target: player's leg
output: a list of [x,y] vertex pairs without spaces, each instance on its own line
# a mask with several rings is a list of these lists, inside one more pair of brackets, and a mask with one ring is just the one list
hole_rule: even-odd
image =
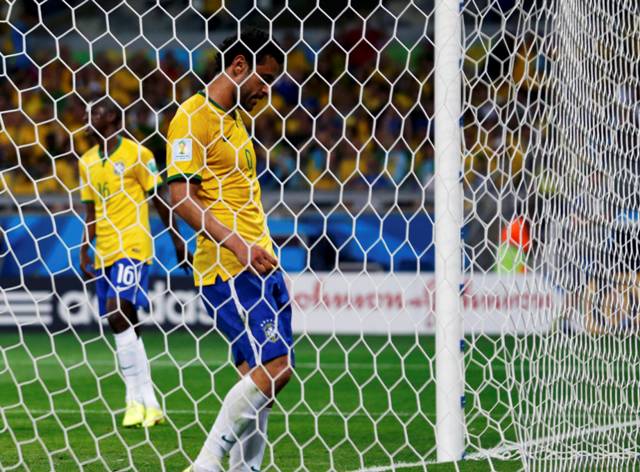
[[131,326],[137,322],[137,313],[131,316],[135,307],[127,301],[121,301],[121,312],[131,323],[129,328],[115,334],[118,358],[121,366],[129,366],[129,376],[123,371],[128,390],[133,389],[133,395],[127,395],[127,410],[122,426],[129,427],[138,426],[151,427],[164,422],[164,415],[154,392],[149,363],[143,341]]
[[[231,448],[229,464],[231,472],[252,471],[260,471],[267,442],[268,421],[273,404],[272,400],[258,412],[256,417],[239,436],[236,445]],[[252,372],[247,374],[251,376],[255,384],[264,392],[268,392],[269,399],[275,397],[290,380],[292,373],[291,365],[289,356],[282,356],[269,362],[265,365],[256,367]]]
[[[260,415],[291,377],[293,362],[291,327],[291,309],[281,273],[265,279],[246,273],[227,283],[203,288],[203,295],[209,306],[214,308],[218,328],[224,333],[231,343],[237,365],[246,360],[252,371],[243,377],[226,395],[219,413],[200,453],[194,464],[194,471],[218,471],[224,455],[234,446],[245,430],[253,425],[254,430]],[[262,453],[255,457],[255,464],[247,464],[247,457],[243,458],[243,470],[259,470],[265,445],[260,445]],[[240,309],[246,310],[249,330],[246,324]],[[239,301],[243,306],[238,308],[233,301]],[[242,356],[239,362],[238,352]]]
[[126,301],[119,301],[117,295],[114,284],[117,280],[114,270],[115,264],[101,270],[96,283],[96,289],[99,307],[99,313],[101,317],[106,317],[114,334],[118,364],[125,383],[127,408],[123,422],[124,427],[139,426],[144,419],[144,407],[139,396],[137,386],[137,366],[135,362],[137,336],[126,314],[121,312],[121,308],[127,312],[132,309]]
[[148,361],[140,333],[138,309],[148,307],[146,299],[147,285],[146,266],[136,261],[124,259],[116,262],[109,270],[106,308],[109,324],[114,334],[118,361],[124,378],[127,392],[126,398],[127,408],[122,426],[129,427],[155,425],[164,419],[153,389]]
[[143,400],[139,387],[140,364],[138,360],[138,337],[134,327],[137,322],[137,312],[134,305],[125,300],[112,297],[107,300],[108,322],[114,334],[118,363],[126,386],[126,410],[122,423],[123,427],[136,427],[141,426],[144,419],[145,412]]
[[[273,397],[266,395],[253,379],[255,372],[261,372],[257,377],[264,382],[265,389],[277,392],[284,386],[290,377],[290,367],[282,368],[289,365],[289,359],[278,358],[267,363],[259,369],[253,369],[252,373],[244,376],[241,380],[234,385],[224,398],[221,408],[202,449],[194,464],[193,471],[198,472],[214,472],[220,471],[223,458],[238,442],[248,428],[252,429],[251,435],[255,435],[261,415],[266,425]],[[233,471],[242,470],[259,471],[261,465],[266,444],[266,437],[259,435],[251,445],[256,448],[253,454],[242,454],[240,463],[233,464]]]
[[[271,309],[265,309],[251,310],[249,322],[253,339],[257,342],[258,346],[260,361],[256,367],[249,373],[257,386],[270,398],[274,398],[291,379],[295,359],[293,349],[292,320],[291,302],[284,278],[280,271],[269,278],[264,288],[264,303]],[[261,470],[263,458],[267,440],[267,430],[268,420],[273,402],[273,400],[260,411],[253,432],[245,433],[247,439],[242,445],[241,451],[243,455],[234,471],[253,470]]]
[[[292,312],[290,299],[283,275],[278,271],[267,279],[265,283],[263,300],[256,306],[251,297],[247,297],[251,306],[249,318],[250,333],[253,341],[256,345],[259,361],[251,373],[252,378],[258,387],[269,397],[275,397],[289,381],[293,373],[295,358],[293,350],[292,319]],[[250,276],[249,282],[255,281],[256,276]],[[247,287],[246,281],[241,281],[241,286]],[[258,290],[262,294],[263,290],[260,286]]]
[[[145,408],[145,418],[142,427],[151,427],[164,422],[164,414],[158,401],[154,390],[150,367],[141,331],[138,332],[138,351],[137,360],[139,363],[138,384]],[[137,272],[138,276],[134,303],[138,311],[141,309],[149,311],[150,306],[148,295],[148,265],[143,263],[137,263]],[[136,311],[136,329],[140,329],[138,324]]]
[[[268,401],[262,392],[254,385],[250,375],[245,375],[250,371],[251,366],[244,354],[245,350],[241,346],[248,343],[246,336],[244,318],[238,310],[234,300],[229,282],[223,282],[219,280],[214,284],[202,287],[202,299],[208,314],[216,321],[216,327],[229,341],[235,364],[239,368],[242,375],[239,381],[232,387],[223,400],[221,410],[218,415],[203,447],[191,468],[186,470],[197,472],[207,472],[223,470],[221,464],[224,456],[236,442],[253,419],[255,425],[257,414]],[[251,418],[239,418],[243,410],[253,414]],[[235,431],[226,431],[229,424],[239,426]]]
[[[229,460],[229,470],[232,472],[239,472],[245,470],[251,470],[250,467],[260,470],[260,464],[262,464],[267,441],[268,421],[272,406],[273,400],[259,412],[256,420],[252,423],[239,435],[237,443],[231,448]],[[251,369],[247,361],[245,361],[237,367],[242,378],[249,374]]]
[[164,414],[160,404],[156,397],[153,385],[150,366],[143,341],[141,336],[138,339],[138,355],[137,359],[142,364],[139,373],[139,386],[145,408],[145,419],[142,425],[145,429],[165,422]]

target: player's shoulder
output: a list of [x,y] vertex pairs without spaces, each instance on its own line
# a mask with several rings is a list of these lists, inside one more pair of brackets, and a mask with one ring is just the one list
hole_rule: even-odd
[[176,114],[177,117],[180,114],[184,114],[191,115],[199,113],[208,112],[210,107],[207,107],[206,97],[200,92],[193,95],[183,102],[180,105]]
[[99,159],[100,158],[99,153],[99,146],[96,144],[90,148],[83,154],[82,154],[80,158],[80,162],[83,164],[89,164],[94,161]]
[[206,97],[199,93],[192,96],[180,105],[175,115],[171,121],[168,132],[168,139],[184,138],[187,134],[202,140],[209,138],[210,128],[212,122],[211,107],[207,104]]
[[121,144],[121,149],[131,156],[136,159],[139,157],[146,158],[154,155],[153,154],[152,151],[137,141],[124,137],[123,136]]
[[208,97],[206,91],[199,91],[181,104],[176,115],[188,116],[192,117],[199,114],[207,115],[209,118],[212,115],[220,117],[225,117],[230,114],[223,107],[210,97]]

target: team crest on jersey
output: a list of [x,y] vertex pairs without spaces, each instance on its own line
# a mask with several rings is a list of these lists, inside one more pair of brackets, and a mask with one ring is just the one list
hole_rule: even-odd
[[278,333],[274,323],[272,319],[262,321],[260,325],[265,335],[266,339],[272,342],[276,342],[278,339]]
[[174,162],[188,162],[192,160],[192,139],[185,138],[181,139],[174,140],[172,144],[173,158]]
[[114,162],[113,165],[114,171],[116,175],[121,176],[123,175],[125,170],[125,166],[123,162]]

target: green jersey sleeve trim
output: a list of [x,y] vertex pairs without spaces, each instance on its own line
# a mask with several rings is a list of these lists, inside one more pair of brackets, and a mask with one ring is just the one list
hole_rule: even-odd
[[177,174],[169,177],[165,180],[167,184],[178,180],[195,180],[201,183],[202,179],[200,175],[195,174],[184,174],[180,173],[182,174]]
[[155,190],[163,186],[166,182],[164,180],[160,180],[162,181],[157,182],[149,188],[144,191],[147,193],[151,193]]

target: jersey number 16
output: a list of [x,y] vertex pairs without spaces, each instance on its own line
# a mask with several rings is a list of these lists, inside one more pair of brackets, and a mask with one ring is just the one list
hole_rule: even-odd
[[119,263],[118,267],[117,278],[117,285],[128,286],[134,285],[136,281],[136,268],[132,266],[125,266]]

